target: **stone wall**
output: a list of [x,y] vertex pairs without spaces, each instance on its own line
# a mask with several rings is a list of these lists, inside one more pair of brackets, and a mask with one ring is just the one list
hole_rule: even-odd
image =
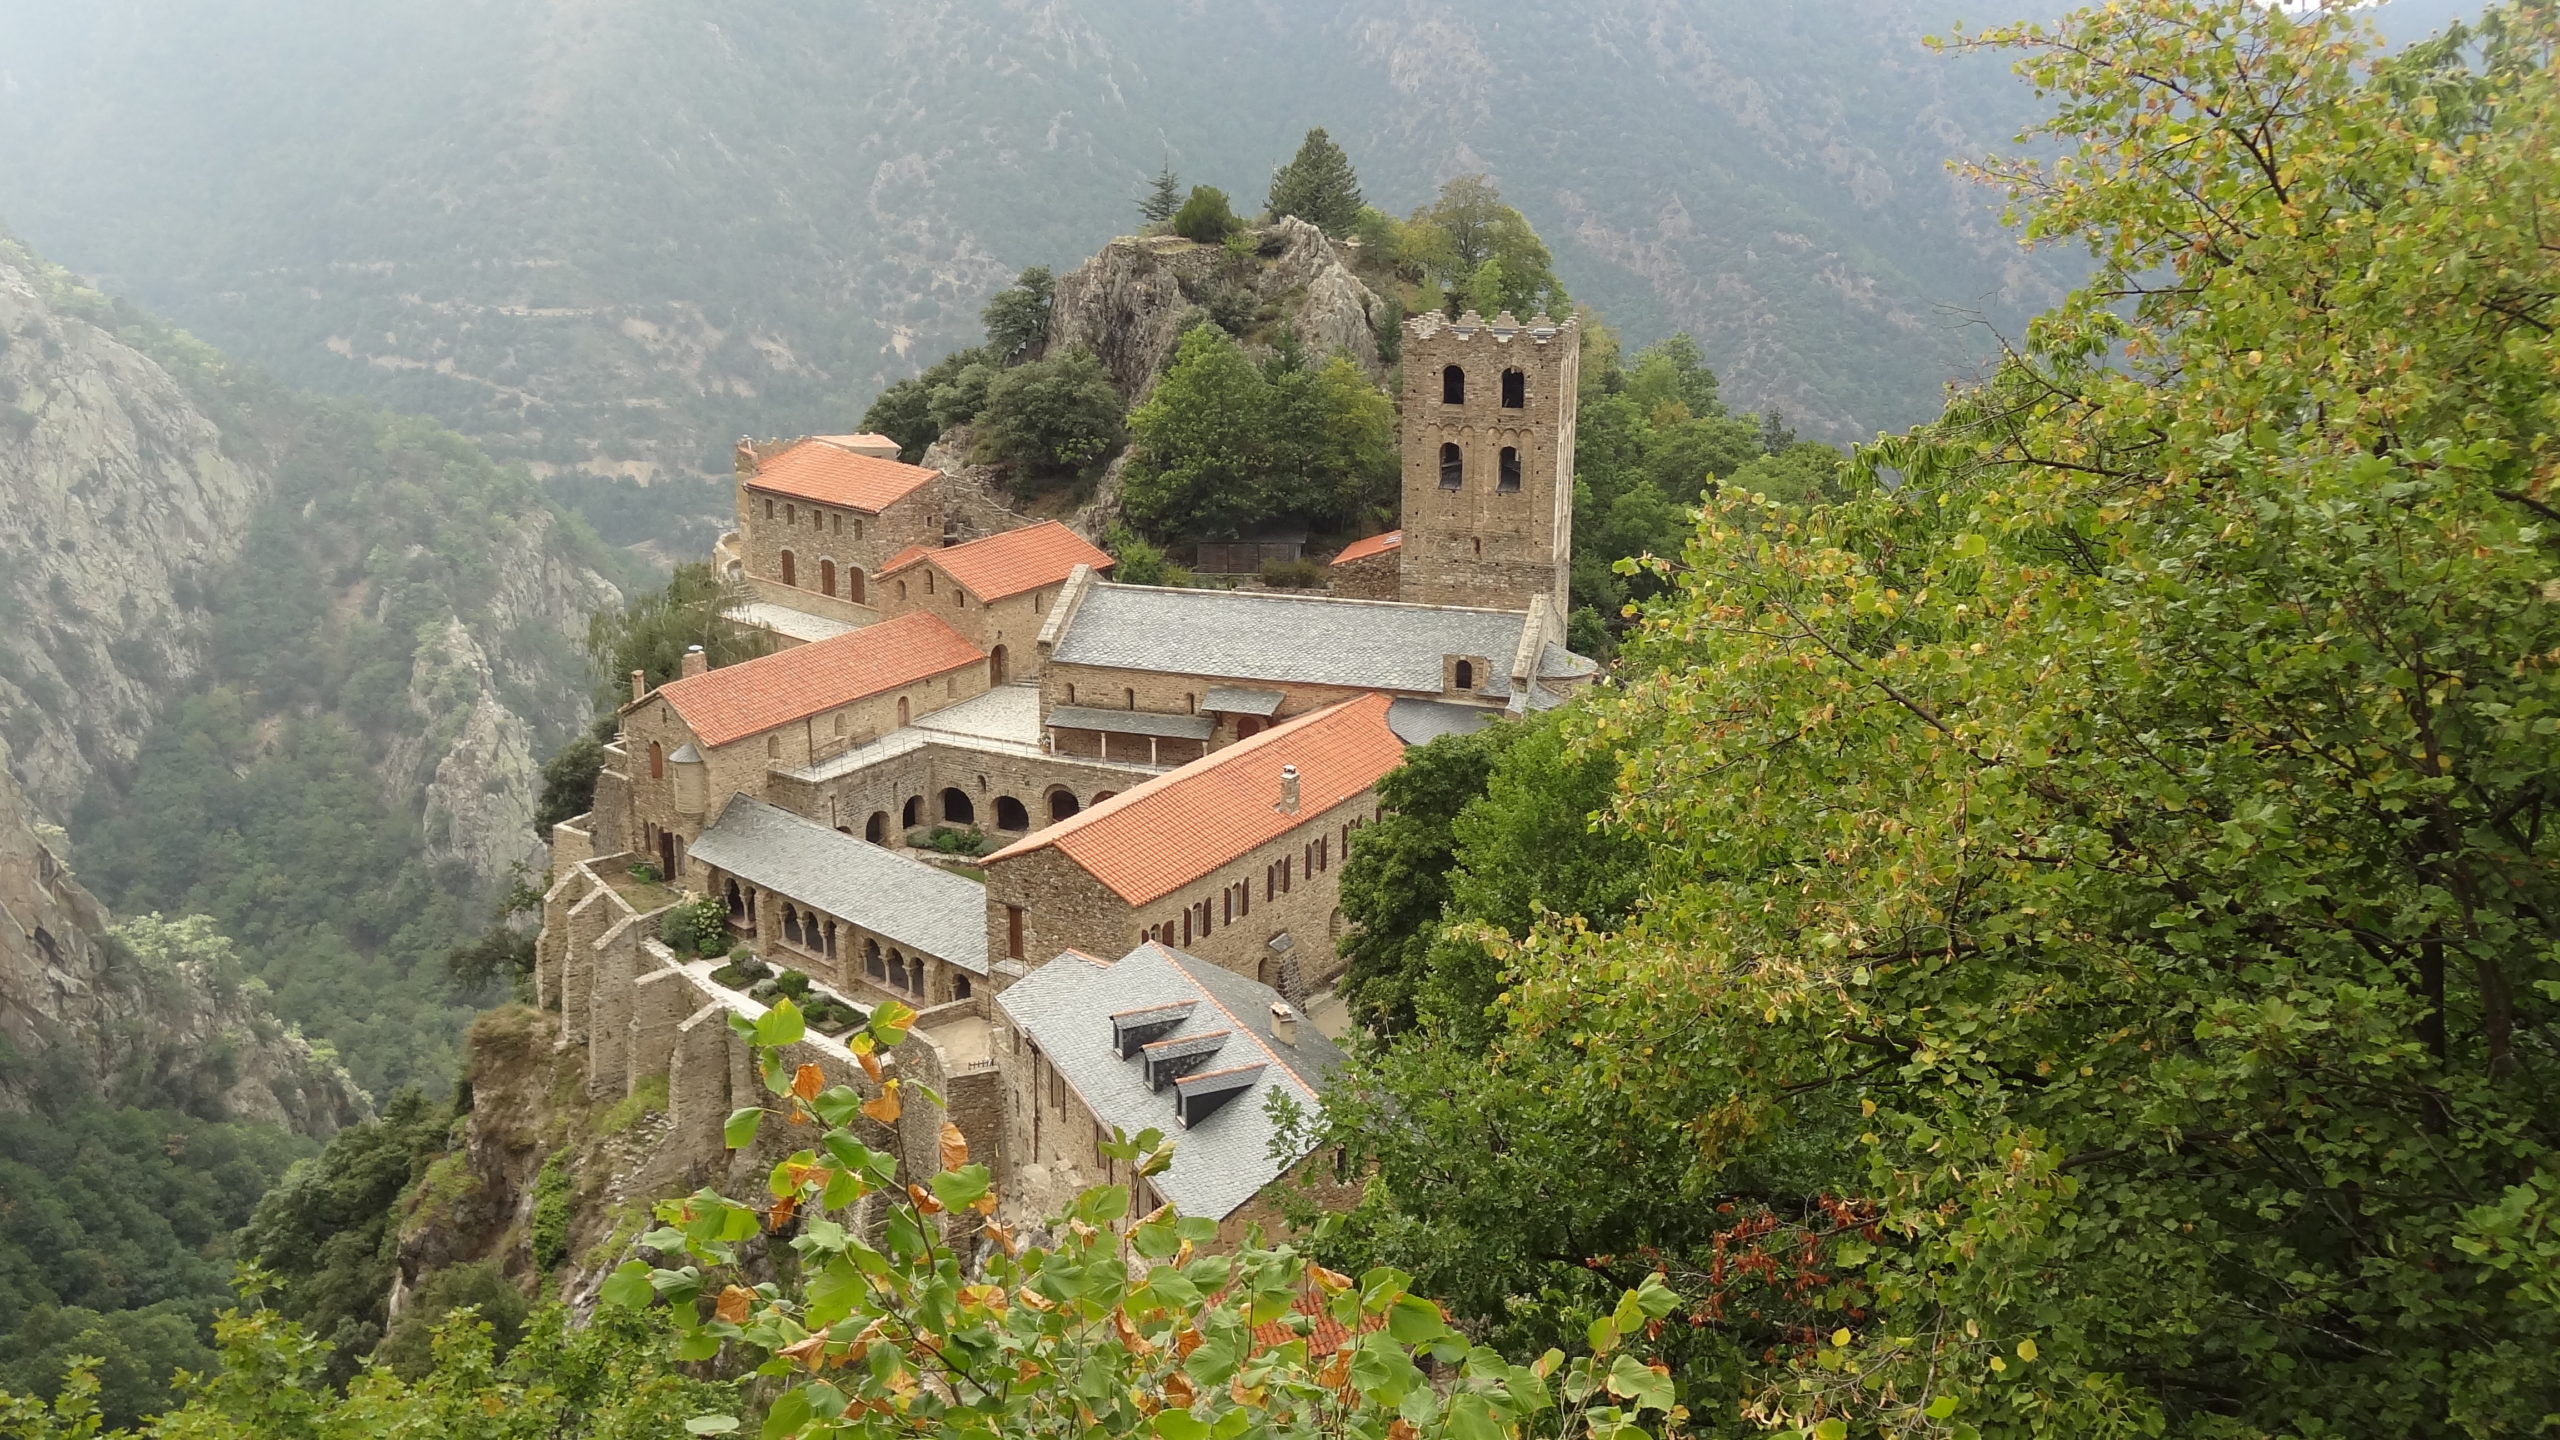
[[[822,561],[837,565],[837,598],[858,605],[879,605],[874,577],[884,562],[911,545],[938,547],[944,539],[945,510],[941,479],[929,481],[875,515],[757,491],[752,478],[742,473],[739,483],[739,529],[735,552],[749,581],[783,587],[781,555],[787,549],[794,557],[792,581],[780,602],[822,614]],[[834,617],[860,624],[868,615],[850,607]]]
[[[938,616],[993,659],[1002,651],[999,684],[1036,678],[1042,661],[1036,643],[1059,586],[1051,585],[989,603],[980,602],[930,560],[906,567],[873,588],[872,604],[884,618],[922,609]],[[927,591],[924,578],[930,572],[935,581]]]
[[1390,549],[1357,560],[1327,567],[1327,591],[1336,598],[1388,601],[1398,600],[1401,595],[1400,549]]
[[[898,754],[886,755],[847,774],[816,781],[778,773],[770,777],[766,798],[773,803],[852,835],[871,838],[873,820],[880,817],[885,844],[917,843],[943,821],[945,790],[957,789],[970,801],[971,822],[1002,843],[1052,824],[1053,804],[1060,794],[1072,798],[1079,811],[1103,797],[1129,789],[1159,773],[1152,769],[1044,754],[1018,754],[924,740]],[[1024,805],[1029,828],[1009,829],[998,822],[1003,800],[1010,798]],[[920,820],[911,830],[904,822],[912,801]]]
[[[1453,324],[1434,313],[1408,319],[1404,328],[1401,437],[1403,473],[1399,598],[1410,602],[1526,610],[1533,595],[1546,594],[1562,613],[1569,581],[1574,428],[1578,405],[1579,325],[1569,318],[1542,337],[1506,314],[1489,322],[1470,312]],[[1442,486],[1443,445],[1455,445],[1463,461],[1463,480],[1455,489]],[[1519,455],[1517,489],[1501,489],[1500,456],[1506,447]],[[1461,404],[1444,401],[1444,372],[1453,366],[1465,377]],[[1503,404],[1508,372],[1521,377],[1520,405]]]
[[[1334,949],[1340,932],[1339,879],[1350,828],[1376,817],[1375,792],[1362,792],[1146,906],[1133,906],[1061,852],[1049,847],[991,861],[987,866],[989,956],[1042,964],[1068,948],[1110,958],[1125,952],[1151,929],[1168,944],[1274,987],[1296,1002],[1336,980],[1344,963]],[[1022,954],[1011,955],[1015,908],[1021,912]],[[1271,942],[1285,935],[1290,943],[1275,951]],[[1289,866],[1284,890],[1278,867]],[[1207,906],[1206,926],[1197,916]]]

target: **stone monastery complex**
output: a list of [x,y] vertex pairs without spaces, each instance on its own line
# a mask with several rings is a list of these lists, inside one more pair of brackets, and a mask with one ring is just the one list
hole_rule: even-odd
[[[1141,1183],[1140,1211],[1163,1201],[1236,1230],[1272,1216],[1274,1091],[1311,1110],[1342,1056],[1317,1022],[1339,969],[1338,867],[1406,747],[1559,703],[1596,672],[1564,645],[1579,337],[1575,321],[1408,319],[1403,338],[1402,529],[1342,550],[1325,596],[1113,584],[1110,556],[1056,521],[981,532],[951,476],[898,462],[893,441],[857,434],[738,446],[735,521],[714,559],[750,596],[734,617],[771,634],[771,654],[714,670],[693,652],[679,677],[651,691],[637,674],[590,813],[557,827],[536,982],[599,1096],[667,1075],[675,1143],[702,1177],[761,1159],[722,1150],[721,1120],[759,1091],[729,1016],[762,1014],[774,983],[748,984],[721,959],[680,958],[656,937],[678,891],[719,901],[734,941],[859,1011],[895,999],[921,1012],[888,1075],[932,1087],[945,1104],[911,1103],[873,1139],[929,1174],[942,1121],[958,1123],[1010,1209],[1036,1217],[1087,1184],[1131,1180],[1098,1146],[1114,1130],[1159,1129],[1178,1141],[1172,1168]],[[799,1047],[835,1081],[878,1090],[821,1025]],[[985,836],[996,848],[979,861],[940,853],[928,842],[948,830]]]

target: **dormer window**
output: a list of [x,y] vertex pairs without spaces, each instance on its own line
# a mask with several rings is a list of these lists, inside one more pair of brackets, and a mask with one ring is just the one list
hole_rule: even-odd
[[1472,662],[1463,659],[1456,662],[1453,669],[1453,680],[1454,688],[1460,691],[1472,691],[1475,687],[1475,672]]

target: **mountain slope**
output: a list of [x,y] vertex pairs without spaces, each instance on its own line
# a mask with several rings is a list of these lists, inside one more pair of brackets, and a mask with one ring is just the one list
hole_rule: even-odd
[[1485,169],[1553,244],[1566,283],[1640,342],[1677,328],[1698,333],[1742,406],[1778,405],[1808,432],[1847,437],[1919,417],[1988,344],[1963,313],[2010,319],[2049,294],[2053,260],[2023,258],[1982,195],[1945,174],[1943,162],[2005,139],[2030,99],[1994,60],[1931,57],[1917,39],[1959,17],[1943,0],[1847,0],[1820,10],[1719,0],[1607,0],[1579,7],[1463,7],[1440,0],[1333,0],[1313,6],[1164,4],[1138,0],[941,0],[927,5],[752,0],[707,14],[674,0],[341,6],[318,0],[230,0],[174,10],[16,6],[0,23],[0,208],[49,251],[292,381],[436,416],[506,456],[599,474],[712,476],[738,432],[791,433],[839,425],[882,385],[973,336],[982,299],[1024,264],[1070,265],[1131,224],[1130,198],[1163,160],[1252,204],[1307,125],[1324,124],[1351,149],[1372,202],[1403,212],[1452,174]]
[[478,930],[513,864],[530,857],[538,761],[587,720],[589,684],[579,642],[589,612],[618,594],[595,570],[605,552],[548,508],[528,476],[499,468],[463,439],[431,425],[289,392],[141,313],[90,291],[0,237],[0,608],[0,732],[39,811],[71,820],[81,874],[116,911],[212,914],[288,1019],[338,1046],[366,1088],[449,1083],[468,1002],[445,982],[443,953]]

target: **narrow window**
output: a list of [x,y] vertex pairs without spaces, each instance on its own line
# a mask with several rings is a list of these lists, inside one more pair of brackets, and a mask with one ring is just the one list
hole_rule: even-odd
[[854,538],[858,540],[863,539],[864,527],[864,522],[859,516],[855,520]]
[[1133,712],[1135,708],[1135,693],[1133,688],[1124,689],[1125,707]]
[[652,779],[663,779],[665,772],[664,750],[660,742],[654,740],[649,743],[649,756],[650,774]]
[[1222,890],[1222,923],[1231,925],[1235,918],[1235,899],[1234,888],[1231,884]]
[[1473,555],[1480,558],[1482,554],[1482,541],[1481,537],[1477,537],[1472,540],[1472,551]]
[[1464,464],[1462,451],[1456,443],[1445,443],[1440,447],[1439,486],[1446,491],[1462,489],[1464,477]]
[[832,559],[822,558],[820,569],[820,587],[822,595],[832,598],[836,595],[836,567]]
[[764,501],[764,517],[769,520],[775,518],[776,509],[775,502],[769,498]]
[[923,574],[925,593],[929,595],[936,593],[936,577],[934,572],[928,568]]
[[829,517],[831,521],[830,528],[833,534],[842,534],[842,522],[843,518],[841,514],[836,514]]
[[1007,955],[1014,959],[1024,959],[1024,912],[1021,906],[1008,904],[1005,908],[1007,920]]
[[1461,366],[1449,365],[1444,368],[1442,377],[1443,403],[1449,405],[1461,405],[1465,403],[1465,375]]
[[1526,401],[1525,373],[1516,369],[1507,369],[1502,373],[1501,388],[1501,407],[1509,409],[1524,409]]
[[796,586],[796,569],[794,552],[786,549],[780,553],[780,561],[781,583],[787,586]]
[[908,583],[901,579],[898,583],[898,598],[903,603],[908,597]]
[[785,518],[786,524],[796,526],[797,514],[796,505],[785,505]]
[[848,598],[857,604],[866,603],[866,579],[863,570],[858,567],[848,567],[847,575],[848,589]]
[[910,722],[910,707],[909,700],[902,695],[896,702],[896,722],[899,727],[906,727]]
[[1456,662],[1454,669],[1454,688],[1460,691],[1472,691],[1475,687],[1473,666],[1471,661],[1462,659]]
[[1499,451],[1497,490],[1503,492],[1516,492],[1521,489],[1522,475],[1520,456],[1517,448],[1506,446]]
[[1193,928],[1193,911],[1187,904],[1183,912],[1182,935],[1182,944],[1188,946],[1193,943],[1194,937]]

